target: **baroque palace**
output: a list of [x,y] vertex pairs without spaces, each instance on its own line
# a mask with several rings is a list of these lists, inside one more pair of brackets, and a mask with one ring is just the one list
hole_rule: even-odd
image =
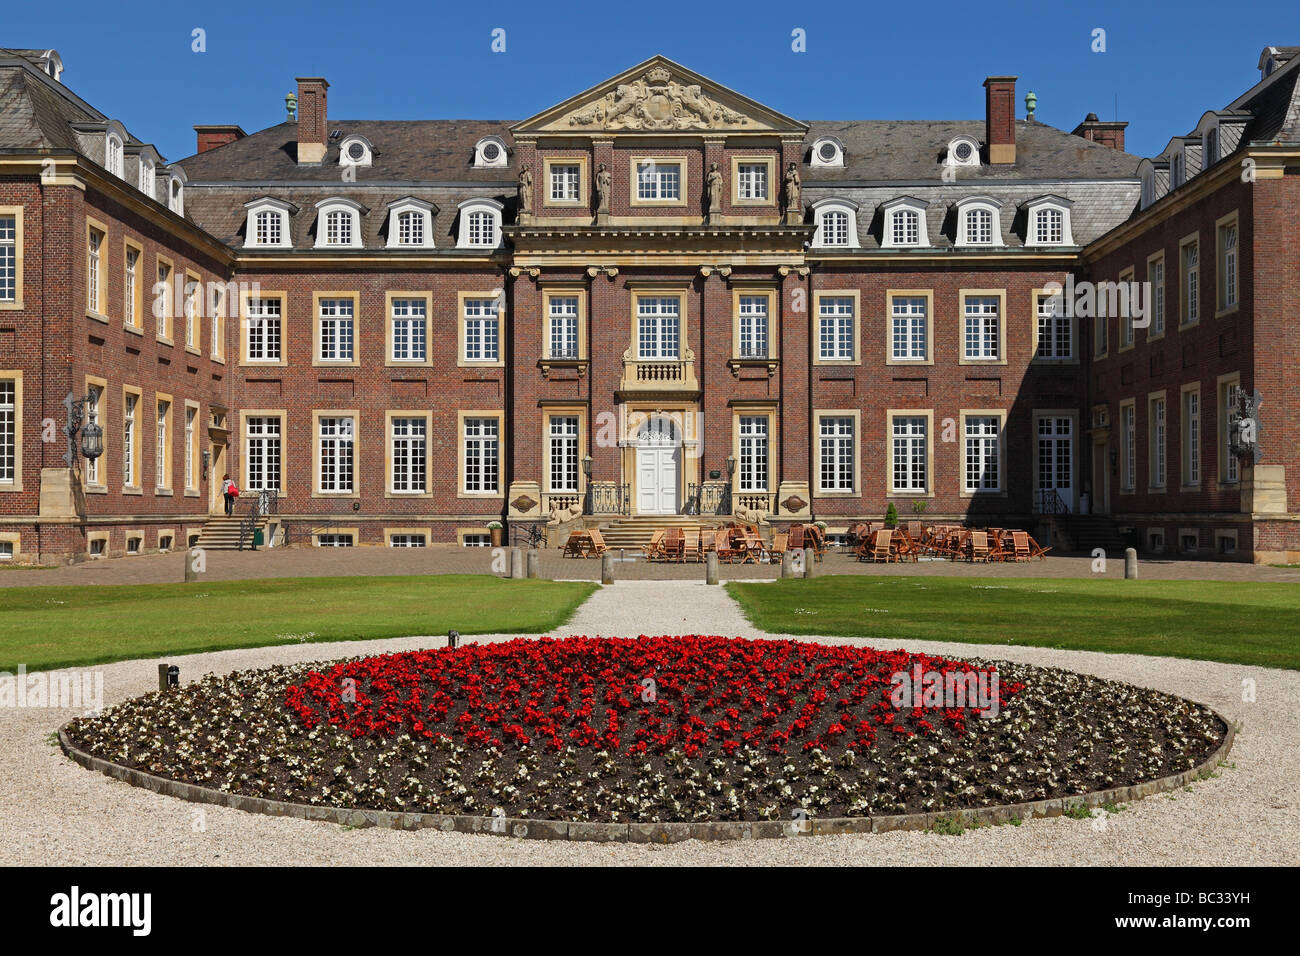
[[[197,125],[197,153],[174,163],[68,89],[55,50],[0,50],[0,560],[45,562],[220,542],[223,474],[256,500],[272,543],[413,546],[486,543],[493,520],[513,529],[762,513],[769,524],[822,519],[832,534],[895,505],[900,515],[1038,528],[1066,548],[1133,544],[1154,553],[1269,561],[1300,559],[1300,262],[1300,58],[1295,47],[1265,47],[1258,83],[1147,160],[1124,153],[1125,124],[1088,116],[1069,133],[1019,113],[1015,76],[984,79],[982,120],[800,122],[658,56],[521,122],[335,120],[325,78],[299,77],[284,123],[248,135],[237,125]],[[1107,295],[1053,294],[1095,285]]]

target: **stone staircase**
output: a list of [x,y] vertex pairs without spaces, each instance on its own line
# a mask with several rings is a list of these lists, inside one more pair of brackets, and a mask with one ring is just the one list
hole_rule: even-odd
[[705,529],[718,527],[725,522],[722,518],[702,520],[694,516],[668,515],[664,516],[643,516],[625,517],[602,523],[598,528],[610,550],[626,549],[630,552],[639,551],[650,542],[654,532],[659,529],[672,527]]
[[[241,525],[246,516],[236,514],[232,516],[215,515],[208,518],[200,532],[197,547],[209,550],[238,550]],[[267,517],[261,517],[256,524],[257,530],[266,531]],[[246,548],[251,546],[251,539],[244,544]]]
[[1108,557],[1122,557],[1127,544],[1114,519],[1107,515],[1071,515],[1055,515],[1060,534],[1072,551],[1090,552],[1101,547]]

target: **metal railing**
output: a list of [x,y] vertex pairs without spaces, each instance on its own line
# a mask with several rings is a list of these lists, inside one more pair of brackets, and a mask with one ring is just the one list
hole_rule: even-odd
[[1069,513],[1068,507],[1054,488],[1040,488],[1038,494],[1038,513],[1052,515]]
[[253,550],[256,550],[255,535],[259,521],[267,515],[276,514],[278,509],[278,489],[264,489],[258,491],[249,511],[241,521],[238,545],[238,550],[243,551],[247,541]]
[[589,515],[606,514],[630,515],[630,485],[610,482],[591,482],[587,488],[585,513]]
[[707,482],[702,485],[695,483],[688,484],[688,493],[684,508],[687,515],[726,515],[731,513],[732,485],[728,483]]

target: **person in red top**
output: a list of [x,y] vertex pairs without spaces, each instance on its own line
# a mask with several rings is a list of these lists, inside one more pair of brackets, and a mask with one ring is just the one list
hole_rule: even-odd
[[239,490],[228,474],[224,474],[222,480],[222,488],[225,504],[225,514],[230,517],[233,513],[234,504],[239,494]]

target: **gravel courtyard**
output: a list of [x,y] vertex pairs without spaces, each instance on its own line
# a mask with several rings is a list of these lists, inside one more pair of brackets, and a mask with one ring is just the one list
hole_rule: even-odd
[[[980,646],[908,641],[908,650],[1021,661],[1060,667],[1155,688],[1207,704],[1239,727],[1233,753],[1219,775],[1183,791],[1149,797],[1101,819],[1079,820],[1063,817],[969,831],[958,837],[918,832],[719,843],[688,842],[664,847],[518,840],[426,830],[411,832],[365,829],[256,815],[156,795],[83,769],[64,757],[50,735],[77,712],[52,708],[0,708],[0,797],[5,803],[6,838],[0,846],[0,864],[186,865],[473,864],[789,865],[793,864],[1294,865],[1300,861],[1300,711],[1300,672],[1183,660],[995,645]],[[597,592],[557,634],[621,636],[694,632],[759,638],[776,636],[755,631],[722,589],[698,583],[625,580]],[[175,658],[184,681],[212,671],[222,673],[290,661],[319,660],[440,645],[443,637],[269,647]],[[90,669],[102,673],[106,705],[156,688],[156,661],[136,660]],[[900,642],[874,637],[862,641],[878,647],[901,647]],[[1255,684],[1256,702],[1243,702],[1243,681]]]

